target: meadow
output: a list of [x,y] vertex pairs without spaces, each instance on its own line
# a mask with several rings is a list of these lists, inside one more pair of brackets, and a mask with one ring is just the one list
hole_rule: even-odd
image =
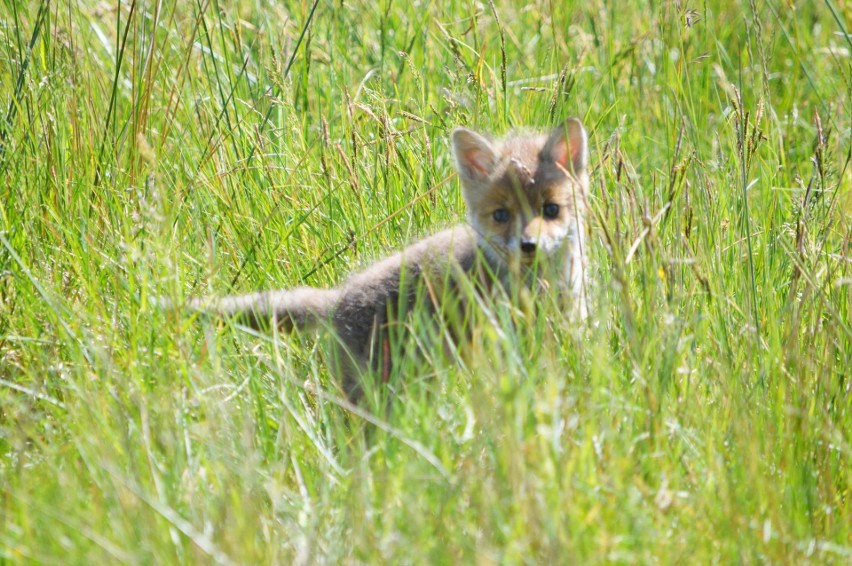
[[[9,562],[46,564],[477,563],[848,564],[852,559],[852,242],[852,35],[852,4],[842,0],[551,2],[310,1],[78,2],[2,0],[0,9],[0,557]],[[509,303],[486,307],[475,347],[459,359],[441,352],[412,361],[392,384],[365,383],[365,399],[350,404],[328,371],[322,337],[258,332],[164,307],[161,301],[302,285],[331,286],[362,265],[466,217],[447,136],[458,124],[500,135],[517,128],[550,128],[568,116],[580,116],[590,133],[592,193],[588,248],[593,274],[591,323],[580,329],[546,296],[530,311]],[[416,338],[431,331],[415,316],[408,331]]]

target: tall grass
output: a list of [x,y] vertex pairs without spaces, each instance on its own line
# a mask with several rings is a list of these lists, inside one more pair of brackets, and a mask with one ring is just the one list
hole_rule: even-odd
[[[0,556],[15,562],[72,563],[508,562],[846,563],[852,560],[852,382],[850,137],[852,78],[847,2],[530,2],[283,2],[10,2],[0,6],[0,413]],[[456,361],[439,354],[417,357],[387,387],[367,382],[364,402],[348,404],[327,369],[323,336],[260,334],[158,307],[157,296],[173,299],[307,284],[325,286],[411,240],[465,219],[446,136],[458,124],[501,134],[516,127],[547,128],[570,114],[582,117],[592,137],[592,323],[579,331],[547,296],[533,312],[504,304],[485,313],[472,350]],[[426,340],[434,329],[414,316],[410,335]]]

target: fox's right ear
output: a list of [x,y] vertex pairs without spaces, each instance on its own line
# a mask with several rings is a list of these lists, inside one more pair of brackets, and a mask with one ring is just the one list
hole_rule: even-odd
[[488,180],[496,167],[498,160],[498,156],[491,142],[481,135],[471,130],[459,127],[452,132],[452,142],[459,173],[464,180],[483,182]]
[[578,175],[586,171],[589,159],[588,150],[588,139],[585,129],[578,118],[570,118],[552,132],[545,146],[543,153],[545,157],[573,174]]

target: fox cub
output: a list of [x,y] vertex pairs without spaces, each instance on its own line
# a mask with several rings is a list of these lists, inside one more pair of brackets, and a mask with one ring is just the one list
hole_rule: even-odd
[[452,145],[468,211],[468,223],[434,234],[389,257],[373,264],[332,289],[304,287],[213,299],[194,299],[191,308],[223,317],[233,317],[255,329],[275,325],[285,330],[327,323],[337,340],[331,370],[342,378],[345,391],[351,397],[360,394],[359,380],[363,371],[374,370],[386,381],[393,368],[389,337],[405,325],[404,315],[417,303],[425,303],[428,310],[445,320],[455,317],[465,301],[461,286],[483,290],[506,288],[514,282],[528,285],[540,279],[546,288],[555,289],[568,300],[573,318],[580,320],[586,318],[584,227],[585,206],[588,187],[588,145],[586,132],[578,119],[572,117],[548,134],[519,133],[497,141],[465,128],[458,128],[452,132]]

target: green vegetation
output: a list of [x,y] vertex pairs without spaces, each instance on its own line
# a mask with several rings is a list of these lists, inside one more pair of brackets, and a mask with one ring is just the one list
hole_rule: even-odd
[[[852,121],[852,6],[839,0],[750,2],[362,2],[223,2],[5,2],[0,9],[0,556],[12,561],[54,563],[475,563],[848,563],[852,558],[852,322],[850,125]],[[347,405],[327,371],[322,339],[259,334],[159,307],[156,300],[340,281],[351,270],[465,216],[447,140],[453,126],[466,125],[500,134],[516,127],[548,127],[570,114],[582,117],[592,137],[593,213],[589,252],[595,264],[594,322],[582,333],[565,321],[554,301],[543,300],[537,315],[498,304],[463,362],[424,355],[388,388],[372,386],[359,406]],[[434,331],[414,319],[413,336]]]

